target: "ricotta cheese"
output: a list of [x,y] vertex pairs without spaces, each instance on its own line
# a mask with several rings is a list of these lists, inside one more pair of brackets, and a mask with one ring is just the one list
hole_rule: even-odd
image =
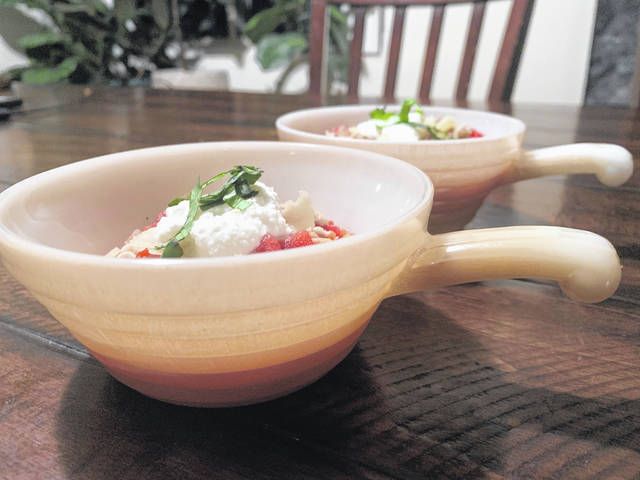
[[[195,220],[189,236],[181,243],[186,256],[195,257],[210,257],[240,255],[248,254],[258,247],[263,236],[268,233],[278,238],[289,234],[294,231],[287,223],[280,209],[278,197],[274,189],[261,182],[256,182],[255,186],[260,192],[251,199],[251,205],[244,211],[232,208],[225,204],[217,206],[205,211]],[[166,215],[160,219],[156,227],[151,229],[158,244],[165,244],[181,229],[187,218],[189,207],[189,201],[185,200],[165,210]]]

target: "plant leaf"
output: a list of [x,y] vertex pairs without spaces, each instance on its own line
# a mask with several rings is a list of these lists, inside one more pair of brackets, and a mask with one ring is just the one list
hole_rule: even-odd
[[169,0],[151,0],[151,6],[150,10],[154,20],[159,27],[163,30],[167,30],[170,25],[170,21]]
[[245,26],[244,31],[245,34],[252,42],[257,44],[265,35],[274,31],[283,21],[285,10],[279,3],[258,13],[249,19]]
[[127,20],[131,19],[137,14],[136,1],[134,0],[114,0],[113,7],[113,11],[117,20],[121,23],[123,23]]
[[22,36],[18,41],[18,45],[25,50],[32,49],[40,47],[65,43],[65,38],[59,33],[51,31],[46,31],[40,32]]
[[78,68],[78,60],[74,57],[69,57],[54,67],[31,67],[22,72],[21,79],[24,83],[35,85],[40,85],[56,83],[66,79]]
[[269,34],[264,36],[259,42],[257,46],[256,58],[261,67],[266,70],[278,68],[286,65],[299,55],[306,51],[308,47],[307,39],[301,33],[292,32],[283,34]]

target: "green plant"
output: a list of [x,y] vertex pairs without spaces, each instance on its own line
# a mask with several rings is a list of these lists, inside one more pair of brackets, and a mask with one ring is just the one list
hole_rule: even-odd
[[[244,32],[251,41],[256,44],[257,50],[256,58],[261,67],[267,71],[278,68],[285,67],[276,85],[276,90],[281,92],[289,75],[299,66],[308,61],[308,40],[310,25],[310,0],[276,0],[272,6],[254,15],[246,24]],[[330,85],[346,82],[348,63],[348,54],[349,48],[347,15],[335,6],[329,6],[329,33],[328,78]]]
[[167,0],[115,0],[112,6],[108,6],[100,0],[0,0],[0,7],[24,7],[37,11],[47,19],[40,32],[22,37],[18,43],[29,59],[31,64],[25,68],[13,70],[9,76],[31,84],[46,84],[64,81],[72,83],[85,83],[97,81],[109,81],[126,82],[145,76],[152,65],[169,66],[173,61],[166,55],[165,50],[170,40],[171,20]]

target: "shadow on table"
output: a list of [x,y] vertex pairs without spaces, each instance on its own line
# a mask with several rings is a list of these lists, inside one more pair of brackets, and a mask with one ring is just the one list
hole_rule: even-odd
[[59,411],[57,428],[61,457],[70,477],[93,479],[187,478],[357,478],[484,478],[492,471],[527,476],[554,456],[562,444],[581,440],[581,453],[620,446],[640,452],[640,433],[635,424],[640,402],[606,398],[588,399],[507,382],[504,370],[474,336],[437,311],[412,298],[404,297],[384,301],[359,345],[338,367],[313,385],[281,399],[255,406],[225,409],[200,409],[172,406],[145,397],[115,381],[97,363],[89,362],[80,367],[69,385]]

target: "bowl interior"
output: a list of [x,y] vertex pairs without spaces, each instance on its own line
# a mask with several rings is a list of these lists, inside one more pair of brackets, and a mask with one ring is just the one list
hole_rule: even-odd
[[[357,106],[348,106],[328,107],[300,110],[286,114],[278,119],[277,124],[279,128],[289,129],[309,134],[325,136],[325,131],[342,125],[353,126],[369,118],[369,114],[375,105],[359,105]],[[440,107],[424,107],[425,114],[438,117],[445,116],[452,116],[457,122],[466,124],[484,133],[486,139],[493,139],[523,133],[525,126],[520,120],[504,115],[487,112],[463,109]],[[400,105],[387,107],[391,111],[399,111]],[[339,140],[351,140],[357,142],[372,142],[368,140],[341,139]],[[454,140],[450,142],[460,142],[460,140]],[[438,144],[445,143],[440,140]]]
[[295,198],[300,189],[310,193],[315,209],[355,233],[361,234],[373,232],[399,221],[430,198],[431,186],[426,176],[417,169],[405,163],[373,153],[331,147],[271,142],[239,142],[235,143],[205,143],[160,147],[119,153],[77,163],[49,171],[26,180],[6,190],[0,197],[0,230],[20,239],[51,247],[82,253],[103,254],[126,239],[132,230],[148,224],[175,196],[187,194],[199,178],[204,180],[223,170],[239,164],[257,165],[265,170],[263,181],[274,186],[282,201]]

